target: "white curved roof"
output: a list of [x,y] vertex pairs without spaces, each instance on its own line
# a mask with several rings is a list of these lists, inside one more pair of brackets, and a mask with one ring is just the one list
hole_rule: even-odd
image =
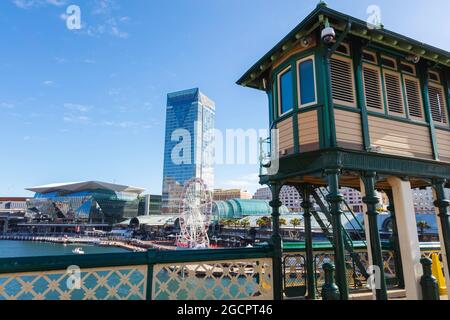
[[51,192],[60,191],[77,192],[87,190],[104,189],[109,190],[117,192],[125,192],[137,194],[141,194],[145,189],[129,186],[114,184],[105,182],[95,181],[86,181],[84,182],[80,182],[58,183],[45,185],[28,188],[26,190],[39,193],[47,193]]

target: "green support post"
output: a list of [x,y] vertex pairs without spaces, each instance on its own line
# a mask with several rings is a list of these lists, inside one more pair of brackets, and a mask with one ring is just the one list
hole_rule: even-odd
[[327,53],[323,58],[323,63],[324,79],[326,91],[326,100],[327,104],[325,109],[327,114],[330,127],[329,130],[329,140],[326,145],[328,147],[337,147],[337,141],[335,125],[334,106],[333,99],[331,74],[330,61],[330,57]]
[[447,263],[447,267],[450,268],[450,216],[448,208],[450,205],[450,201],[446,197],[445,193],[445,189],[446,179],[435,179],[433,182],[433,186],[435,191],[436,197],[434,204],[438,209],[439,213],[438,214],[442,230],[442,241],[445,247],[445,251],[446,261],[443,261],[443,263]]
[[147,252],[147,274],[146,295],[146,300],[152,300],[153,279],[153,268],[157,261],[157,250],[155,249],[148,249]]
[[369,129],[367,108],[365,99],[364,84],[363,77],[362,54],[362,43],[358,40],[354,39],[351,43],[351,47],[353,59],[354,69],[357,100],[360,107],[361,113],[361,126],[364,148],[367,152],[371,150],[371,143]]
[[326,198],[330,205],[330,213],[332,217],[333,234],[335,255],[336,277],[336,282],[339,288],[340,294],[342,300],[348,300],[349,296],[346,272],[345,254],[344,249],[343,230],[341,220],[342,213],[341,206],[344,198],[339,191],[339,182],[340,168],[331,168],[324,171],[327,176],[329,188],[329,193]]
[[389,201],[389,205],[387,208],[391,214],[392,228],[392,244],[394,252],[394,260],[396,275],[398,283],[398,287],[403,288],[405,287],[403,272],[403,268],[402,264],[400,247],[397,223],[395,213],[395,208],[392,190],[386,190],[385,192],[387,196]]
[[310,200],[311,194],[311,185],[302,185],[300,189],[303,200],[301,205],[304,210],[304,226],[305,240],[306,258],[307,278],[308,298],[312,300],[316,300],[316,283],[314,265],[313,240],[312,237],[311,214],[311,209],[313,209],[313,205]]
[[334,279],[334,272],[335,268],[333,264],[328,263],[324,263],[322,267],[325,275],[324,274],[325,281],[324,285],[322,287],[322,299],[325,300],[340,300],[341,297],[338,286],[335,284]]
[[420,262],[423,268],[423,275],[421,278],[420,282],[422,289],[422,300],[440,300],[439,290],[438,285],[436,278],[432,275],[432,260],[428,258],[421,258]]
[[273,280],[274,300],[283,300],[283,288],[282,281],[283,277],[282,262],[282,238],[280,232],[280,227],[279,220],[280,214],[279,209],[282,204],[279,198],[279,194],[282,186],[278,183],[271,183],[270,187],[272,194],[272,201],[270,201],[270,205],[272,208],[272,229],[271,244],[273,248]]
[[384,262],[383,260],[381,243],[379,234],[377,204],[379,204],[380,200],[375,191],[375,184],[376,172],[365,172],[361,177],[364,183],[366,196],[362,200],[367,206],[367,212],[369,224],[370,244],[373,262],[373,265],[379,267],[379,277],[379,281],[375,281],[380,285],[376,290],[376,300],[388,300],[384,270]]
[[436,131],[433,120],[431,111],[429,95],[429,84],[428,67],[425,61],[422,61],[418,66],[418,75],[420,80],[420,84],[423,100],[424,109],[425,113],[425,120],[428,122],[432,149],[433,155],[434,160],[439,160],[439,154],[438,147],[436,139]]

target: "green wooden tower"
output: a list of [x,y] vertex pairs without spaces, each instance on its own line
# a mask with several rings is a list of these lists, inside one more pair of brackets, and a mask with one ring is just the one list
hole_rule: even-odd
[[[276,263],[274,267],[276,294],[278,299],[282,299],[282,242],[279,232],[279,191],[283,185],[295,186],[302,195],[306,221],[309,222],[312,205],[310,199],[318,187],[328,186],[329,215],[333,226],[333,242],[335,253],[336,279],[341,299],[349,298],[345,272],[346,241],[341,222],[341,206],[343,198],[338,189],[344,186],[361,190],[364,195],[363,201],[366,205],[365,230],[372,265],[378,267],[381,280],[376,292],[377,299],[387,299],[376,207],[380,200],[375,190],[384,190],[390,199],[390,210],[395,223],[394,237],[398,262],[396,266],[401,274],[409,299],[420,299],[420,256],[411,188],[432,186],[434,188],[441,244],[448,284],[448,267],[450,260],[450,228],[448,208],[450,203],[445,197],[444,189],[450,178],[450,53],[347,15],[331,9],[322,2],[303,21],[248,70],[238,81],[239,85],[265,91],[268,95],[271,134],[270,141],[270,159],[264,162],[259,181],[272,187],[273,229],[272,243],[275,248]],[[314,276],[309,275],[309,289],[314,291]],[[310,232],[306,231],[306,246],[311,247]],[[312,265],[312,248],[307,255]]]

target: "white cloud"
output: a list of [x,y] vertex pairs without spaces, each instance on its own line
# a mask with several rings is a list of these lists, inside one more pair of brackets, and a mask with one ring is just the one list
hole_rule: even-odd
[[14,104],[5,102],[1,102],[0,105],[1,108],[12,109],[16,106]]
[[235,178],[227,180],[223,182],[224,187],[229,188],[253,189],[259,184],[259,176],[257,173],[254,173],[250,174],[244,175],[238,178]]
[[42,84],[46,86],[50,86],[48,87],[54,86],[55,82],[51,80],[45,80],[47,81],[43,81]]
[[70,103],[64,103],[64,108],[68,109],[68,110],[80,112],[84,113],[88,112],[91,108],[90,106],[80,104]]
[[69,2],[66,0],[13,0],[13,4],[22,9],[28,9],[39,6],[51,5],[60,7],[67,4]]
[[79,116],[67,115],[63,117],[63,121],[69,123],[75,123],[86,124],[90,123],[90,118],[86,116]]
[[119,9],[119,6],[116,0],[97,0],[95,4],[92,14],[99,17],[97,18],[101,20],[101,22],[95,25],[84,25],[82,29],[86,29],[85,33],[90,36],[98,36],[106,34],[123,39],[128,38],[129,34],[121,29],[121,24],[125,23],[130,21],[130,17],[125,16],[119,17],[115,17],[115,11]]

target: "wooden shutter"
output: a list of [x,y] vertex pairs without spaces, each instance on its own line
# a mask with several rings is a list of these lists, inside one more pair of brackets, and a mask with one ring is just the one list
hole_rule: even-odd
[[409,116],[413,119],[424,120],[423,111],[423,107],[422,98],[419,80],[413,77],[404,75],[404,81],[406,96],[407,105]]
[[372,109],[376,111],[380,111],[384,112],[384,106],[382,92],[381,79],[381,75],[379,67],[373,66],[364,63],[363,68],[363,75],[364,93],[365,97],[366,105],[368,109]]
[[334,55],[333,55],[331,59],[330,65],[331,73],[331,77],[333,96],[334,103],[346,106],[356,107],[355,90],[352,59]]
[[447,104],[445,99],[444,88],[439,85],[429,83],[429,100],[432,117],[434,122],[440,124],[444,124],[444,125],[448,123],[447,112]]
[[396,72],[389,71],[385,70],[384,72],[384,76],[386,95],[387,105],[389,114],[400,115],[404,115],[404,106],[400,74]]

